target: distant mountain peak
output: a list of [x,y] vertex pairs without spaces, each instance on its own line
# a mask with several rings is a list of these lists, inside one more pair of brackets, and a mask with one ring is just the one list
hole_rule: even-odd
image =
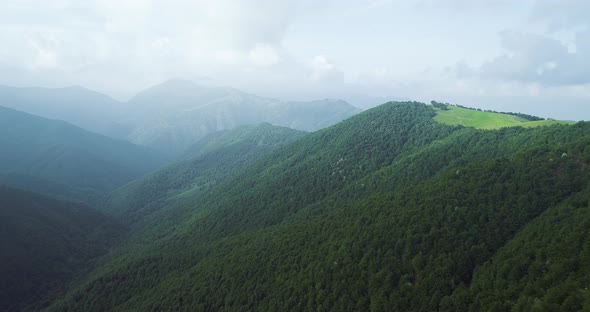
[[171,79],[158,84],[152,86],[137,94],[140,95],[145,93],[162,92],[168,93],[177,92],[181,92],[192,91],[206,88],[192,81],[188,80],[175,78],[176,79]]
[[184,86],[195,87],[199,87],[200,85],[193,81],[188,79],[178,78],[173,78],[165,81],[159,84],[159,85],[170,86]]

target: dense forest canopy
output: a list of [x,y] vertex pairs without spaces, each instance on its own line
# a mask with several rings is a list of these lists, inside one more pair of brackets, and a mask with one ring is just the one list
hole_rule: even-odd
[[[589,203],[584,199],[589,185],[590,125],[583,122],[571,125],[557,124],[535,128],[509,127],[491,131],[436,122],[437,108],[417,102],[392,103],[366,111],[332,127],[305,135],[266,125],[221,134],[201,143],[185,161],[123,187],[103,211],[132,226],[122,243],[68,287],[68,292],[50,305],[48,311],[112,311],[173,309],[191,311],[232,310],[361,310],[365,311],[470,310],[581,310],[589,307],[590,299],[585,289],[588,270],[585,222]],[[260,144],[260,135],[277,144]]]

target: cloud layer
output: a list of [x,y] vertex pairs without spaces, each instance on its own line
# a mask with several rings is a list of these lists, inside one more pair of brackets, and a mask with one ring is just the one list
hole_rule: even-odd
[[0,3],[0,84],[60,86],[79,84],[123,98],[149,85],[176,77],[198,80],[207,76],[207,83],[233,86],[263,95],[290,98],[339,97],[355,99],[358,106],[368,106],[374,96],[381,99],[391,95],[427,101],[431,99],[447,100],[466,98],[483,103],[495,96],[517,96],[527,100],[513,109],[535,113],[535,98],[546,96],[562,96],[566,104],[590,99],[590,27],[586,12],[590,11],[590,2],[583,0],[466,1],[462,0],[435,1],[431,0],[320,1],[304,0],[172,0],[168,1],[142,0],[5,0]]
[[470,68],[462,63],[457,69],[459,75],[464,77],[475,76],[506,81],[516,81],[526,83],[538,83],[545,86],[558,86],[581,85],[590,83],[590,31],[578,32],[572,49],[568,48],[563,42],[546,36],[528,33],[506,32],[501,32],[502,45],[506,52],[498,57],[483,64],[477,69]]

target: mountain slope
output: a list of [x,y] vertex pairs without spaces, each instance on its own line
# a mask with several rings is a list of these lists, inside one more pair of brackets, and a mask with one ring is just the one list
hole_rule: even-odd
[[[434,310],[439,309],[453,289],[469,282],[474,266],[490,256],[523,225],[544,209],[576,192],[577,188],[565,188],[553,199],[534,194],[545,194],[552,188],[551,184],[567,185],[567,177],[544,180],[541,188],[532,188],[530,195],[520,198],[520,189],[527,186],[529,179],[539,173],[533,166],[523,166],[530,154],[514,161],[490,162],[467,167],[458,179],[454,170],[409,190],[404,190],[396,194],[375,194],[369,199],[343,206],[323,215],[303,221],[279,225],[218,240],[208,245],[206,255],[182,275],[171,273],[165,276],[159,284],[145,293],[136,294],[133,300],[121,306],[122,310],[137,307],[152,309],[180,306],[188,310],[198,309],[209,310],[250,310],[315,309],[319,306],[329,310]],[[504,179],[507,172],[514,175],[514,184],[505,184]],[[197,244],[180,245],[201,249]],[[199,254],[187,255],[186,261]],[[181,305],[177,298],[183,298]],[[176,249],[168,249],[165,254]]]
[[150,238],[121,245],[119,255],[89,275],[79,287],[49,310],[151,310],[174,309],[190,311],[233,310],[397,310],[412,311],[451,310],[459,304],[454,301],[473,281],[474,273],[540,215],[574,198],[589,185],[590,124],[584,123],[527,129],[519,127],[490,130],[448,126],[435,121],[436,112],[432,107],[418,103],[389,103],[352,117],[334,126],[311,134],[260,159],[208,193],[167,211],[178,221],[159,227],[150,222],[135,230],[136,235]]
[[6,108],[0,107],[0,144],[3,148],[0,158],[0,174],[16,174],[33,176],[84,189],[94,192],[106,193],[127,182],[161,166],[167,160],[162,155],[147,148],[134,145],[124,141],[116,140],[83,130],[65,122],[47,119]]
[[590,293],[587,287],[590,282],[590,218],[588,202],[590,188],[586,189],[556,206],[550,208],[532,222],[528,224],[491,259],[485,263],[475,272],[472,283],[469,288],[458,289],[446,303],[449,309],[481,309],[481,307],[492,307],[497,310],[511,310],[584,311],[590,309]]
[[[241,231],[244,222],[249,223],[251,227],[258,227],[252,221],[263,224],[280,221],[275,219],[298,208],[289,206],[296,204],[301,208],[319,200],[348,184],[354,184],[354,178],[345,179],[340,171],[336,176],[334,166],[343,162],[344,155],[349,164],[359,157],[362,166],[355,165],[352,174],[359,176],[365,176],[380,167],[388,165],[403,152],[411,150],[415,146],[425,145],[452,132],[454,128],[446,127],[435,123],[430,119],[435,115],[432,110],[424,106],[411,103],[407,105],[390,105],[369,111],[360,116],[355,116],[345,123],[311,134],[296,142],[258,161],[244,172],[218,188],[209,195],[201,197],[195,202],[187,202],[176,219],[183,221],[169,226],[173,231],[169,238],[175,241],[175,235],[186,236],[182,233],[188,229],[183,222],[203,220],[202,236],[191,234],[185,237],[191,237],[200,242],[209,240],[204,236],[225,236],[224,231]],[[151,258],[145,248],[152,249],[148,247],[134,248],[128,259],[122,263],[113,262],[115,270],[142,266],[144,256]],[[171,231],[156,227],[150,237],[162,239],[162,244],[166,245],[167,237],[162,238],[158,233]],[[207,211],[218,211],[219,216],[228,212],[232,214],[225,217],[213,217],[207,222]],[[148,261],[160,267],[160,261],[176,264],[176,260],[158,258]],[[123,283],[116,290],[135,289],[140,285]],[[185,253],[164,253],[181,257],[178,261],[184,262]],[[156,283],[160,278],[154,275],[149,279]],[[153,283],[138,282],[143,284],[141,290]],[[149,232],[149,229],[139,229],[138,232]],[[135,283],[135,278],[130,278],[128,282]],[[112,265],[108,267],[107,271],[113,270]],[[244,211],[247,207],[255,211]],[[168,270],[157,270],[164,274]],[[177,242],[185,242],[184,237]],[[102,308],[110,309],[113,307],[103,306]],[[264,189],[268,194],[260,193]],[[129,274],[121,272],[125,277]],[[292,199],[295,194],[297,200]]]
[[257,125],[242,126],[229,130],[224,130],[212,133],[190,146],[183,157],[185,159],[189,159],[200,156],[218,149],[242,142],[247,142],[261,147],[264,146],[276,147],[288,144],[292,142],[296,139],[303,136],[305,132],[284,127],[274,126],[265,122]]
[[191,147],[188,160],[170,166],[129,184],[116,191],[106,207],[105,211],[127,223],[135,223],[165,206],[174,204],[177,200],[185,201],[205,194],[219,184],[223,183],[227,178],[263,156],[282,146],[301,138],[305,133],[301,131],[280,127],[273,126],[267,123],[253,126],[243,126],[230,130],[225,130],[211,134],[201,140]]
[[49,300],[64,291],[67,282],[78,272],[86,267],[90,260],[106,252],[122,232],[121,225],[88,207],[78,203],[64,201],[0,185],[0,252],[2,256],[0,260],[0,310],[7,311],[37,310]]

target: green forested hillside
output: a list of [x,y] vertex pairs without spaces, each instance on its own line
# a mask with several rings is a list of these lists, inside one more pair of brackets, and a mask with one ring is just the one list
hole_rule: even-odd
[[308,135],[265,156],[203,194],[172,206],[164,212],[176,221],[159,223],[164,214],[136,226],[131,240],[124,243],[48,310],[53,311],[149,311],[172,310],[195,311],[281,311],[285,310],[392,311],[524,310],[537,308],[570,310],[588,308],[585,241],[590,238],[584,221],[588,212],[585,199],[590,180],[590,123],[532,128],[515,127],[489,130],[446,125],[435,121],[436,111],[429,105],[412,102],[384,104],[326,129]]
[[222,131],[211,134],[201,140],[191,147],[186,157],[191,159],[170,166],[129,184],[116,191],[104,208],[105,211],[126,223],[135,223],[167,205],[176,205],[180,202],[187,202],[205,194],[218,185],[223,183],[227,178],[263,156],[284,145],[292,142],[302,137],[305,133],[301,131],[278,127],[264,123],[259,125],[239,127],[235,129]]
[[209,152],[235,144],[244,143],[255,144],[260,147],[275,147],[284,145],[292,142],[297,138],[301,137],[305,132],[284,127],[274,126],[268,123],[261,123],[257,125],[245,126],[241,126],[234,129],[215,132],[206,136],[188,148],[183,158],[188,159],[203,155]]
[[122,232],[122,228],[117,222],[82,204],[57,199],[0,185],[0,277],[0,311],[37,311],[57,296],[63,293],[68,281],[75,275],[87,267],[90,260],[106,252],[115,242]]
[[0,174],[4,174],[4,178],[15,176],[21,181],[21,186],[33,185],[34,181],[23,183],[23,176],[34,177],[55,182],[54,186],[61,184],[78,189],[84,189],[78,194],[90,194],[88,200],[96,199],[96,193],[105,194],[130,181],[163,165],[166,160],[162,155],[145,147],[140,147],[124,141],[116,140],[86,131],[65,122],[47,119],[6,108],[0,107],[0,145],[2,149],[0,156]]
[[590,292],[587,287],[590,283],[590,217],[588,201],[590,197],[589,187],[560,204],[552,207],[528,224],[507,244],[499,250],[497,254],[475,271],[472,283],[469,288],[461,288],[455,291],[450,301],[453,308],[461,309],[468,306],[478,310],[488,306],[497,311],[514,310],[560,311],[586,311],[590,309]]

